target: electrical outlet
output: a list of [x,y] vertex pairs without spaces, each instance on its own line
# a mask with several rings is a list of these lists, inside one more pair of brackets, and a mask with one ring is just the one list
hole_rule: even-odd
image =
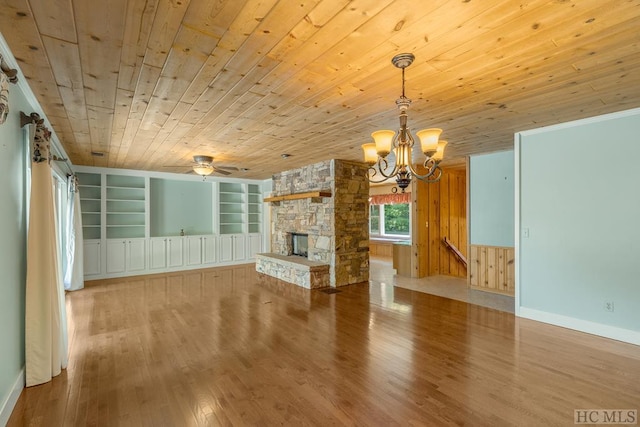
[[525,238],[529,238],[529,228],[523,228],[523,237]]
[[614,302],[612,301],[606,301],[604,305],[605,310],[609,312],[614,312]]

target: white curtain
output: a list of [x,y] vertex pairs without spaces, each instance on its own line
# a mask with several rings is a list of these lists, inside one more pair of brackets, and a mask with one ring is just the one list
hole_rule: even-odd
[[66,367],[67,360],[65,340],[66,316],[63,300],[64,296],[59,265],[56,237],[56,220],[52,176],[49,160],[49,132],[37,115],[32,114],[35,124],[29,124],[32,157],[31,178],[31,190],[27,247],[26,315],[25,316],[25,357],[26,385],[31,386],[41,384],[49,381]]
[[83,269],[83,238],[80,199],[78,191],[77,180],[77,176],[70,176],[68,184],[69,203],[67,213],[66,229],[67,243],[66,247],[67,261],[65,270],[64,285],[65,289],[72,291],[84,288]]

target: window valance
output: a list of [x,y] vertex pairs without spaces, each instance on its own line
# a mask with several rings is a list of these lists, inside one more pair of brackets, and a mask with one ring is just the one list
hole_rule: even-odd
[[390,194],[372,195],[369,200],[371,205],[397,204],[401,204],[410,203],[410,193],[394,193]]

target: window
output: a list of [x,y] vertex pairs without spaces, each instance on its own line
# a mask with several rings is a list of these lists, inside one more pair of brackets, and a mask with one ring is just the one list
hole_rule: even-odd
[[371,205],[370,208],[370,234],[380,234],[380,205]]
[[370,234],[377,236],[390,237],[409,238],[411,234],[410,219],[410,211],[408,203],[393,204],[370,205]]

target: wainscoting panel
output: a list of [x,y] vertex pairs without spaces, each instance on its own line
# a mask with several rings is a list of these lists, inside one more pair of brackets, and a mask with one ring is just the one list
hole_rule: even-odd
[[498,247],[492,246],[470,245],[470,257],[469,261],[470,269],[470,286],[475,289],[500,293],[510,295],[514,295],[515,291],[515,275],[514,264],[515,252],[513,247]]

